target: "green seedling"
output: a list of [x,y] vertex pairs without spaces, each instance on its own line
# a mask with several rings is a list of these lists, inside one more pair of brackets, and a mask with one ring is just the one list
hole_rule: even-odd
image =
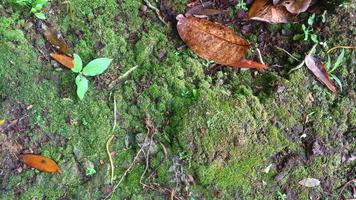
[[247,5],[245,0],[239,0],[235,7],[237,10],[242,10],[247,11],[248,10]]
[[41,12],[43,8],[48,2],[48,0],[16,0],[16,2],[15,3],[20,6],[25,6],[30,8],[30,13],[31,13],[36,17],[43,20],[46,19],[45,14]]
[[99,58],[95,59],[90,62],[83,68],[83,65],[82,60],[79,55],[75,54],[74,53],[73,67],[71,70],[76,73],[78,73],[77,78],[76,76],[75,82],[77,86],[77,94],[80,100],[83,100],[89,86],[89,80],[85,77],[90,76],[97,76],[101,74],[108,68],[112,61],[112,59],[108,58]]
[[334,74],[335,70],[339,68],[342,64],[344,62],[345,50],[343,49],[342,48],[341,52],[337,58],[333,66],[332,63],[331,58],[328,54],[326,65],[325,63],[325,67],[332,80],[336,81],[335,82],[339,87],[342,92],[342,83],[340,79]]
[[311,14],[313,15],[309,16],[307,23],[307,25],[303,24],[302,25],[303,34],[298,34],[293,37],[293,40],[298,40],[304,37],[304,41],[308,41],[309,39],[315,43],[319,43],[318,36],[315,31],[313,27],[313,26],[315,19],[315,14]]
[[91,176],[95,174],[96,172],[95,168],[93,167],[90,167],[86,168],[86,173],[85,171],[86,176]]

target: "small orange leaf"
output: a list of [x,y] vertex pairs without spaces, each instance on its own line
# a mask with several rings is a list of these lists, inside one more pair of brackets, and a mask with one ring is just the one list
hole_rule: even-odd
[[73,58],[71,58],[71,57],[60,54],[55,53],[51,53],[50,56],[59,63],[68,68],[68,69],[72,69],[74,64],[73,63]]
[[20,160],[25,164],[40,171],[50,173],[60,173],[60,169],[58,165],[51,159],[43,156],[31,154],[21,154],[23,155],[19,155]]

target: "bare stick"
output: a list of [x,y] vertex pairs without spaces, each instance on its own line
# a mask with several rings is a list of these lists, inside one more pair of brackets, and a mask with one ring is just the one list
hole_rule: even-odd
[[121,81],[131,74],[132,72],[138,68],[138,66],[135,66],[131,68],[126,72],[115,80],[110,83],[108,87],[111,89],[109,90],[113,90],[113,88],[115,88],[120,82]]

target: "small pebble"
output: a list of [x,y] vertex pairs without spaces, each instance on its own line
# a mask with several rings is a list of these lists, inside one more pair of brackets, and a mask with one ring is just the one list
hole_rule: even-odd
[[145,5],[141,5],[140,8],[140,12],[141,10],[144,14],[147,10],[147,6]]

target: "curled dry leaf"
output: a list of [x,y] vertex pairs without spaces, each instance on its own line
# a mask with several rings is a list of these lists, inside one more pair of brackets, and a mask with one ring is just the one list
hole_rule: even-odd
[[43,172],[52,173],[60,173],[60,169],[56,162],[51,159],[50,158],[39,155],[29,154],[21,154],[23,155],[19,155],[20,161],[29,166]]
[[178,15],[177,18],[178,22],[177,27],[178,32],[183,41],[186,43],[189,48],[193,50],[196,54],[205,59],[215,61],[216,63],[226,65],[237,68],[262,68],[267,67],[260,63],[248,60],[242,59],[249,46],[247,42],[243,38],[236,35],[233,30],[225,26],[211,22],[205,19],[201,19],[191,16],[185,17],[182,15]]
[[308,9],[312,1],[313,0],[283,0],[276,4],[279,5],[283,5],[290,13],[297,14],[304,12]]
[[331,80],[322,62],[316,58],[311,55],[307,55],[304,60],[307,67],[317,78],[317,79],[328,87],[328,89],[335,93],[336,93],[336,88],[334,84]]
[[62,52],[66,54],[69,54],[69,49],[70,49],[68,45],[63,38],[60,32],[55,29],[52,25],[47,22],[43,24],[44,33],[43,34],[46,40],[53,46]]
[[65,55],[55,53],[51,53],[50,56],[59,63],[68,68],[68,69],[72,69],[74,64],[73,63],[73,58],[70,57]]
[[270,23],[287,23],[291,21],[292,21],[295,16],[295,15],[288,12],[284,6],[279,5],[275,6],[272,4],[267,0],[255,0],[250,8],[248,12],[248,18],[252,20],[262,21]]

